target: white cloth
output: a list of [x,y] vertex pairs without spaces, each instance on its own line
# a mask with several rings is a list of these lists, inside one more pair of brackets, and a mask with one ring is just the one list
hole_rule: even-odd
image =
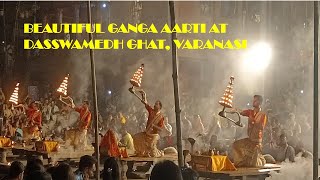
[[160,133],[160,137],[165,137],[173,135],[172,134],[172,126],[170,124],[166,124],[165,123],[164,128]]

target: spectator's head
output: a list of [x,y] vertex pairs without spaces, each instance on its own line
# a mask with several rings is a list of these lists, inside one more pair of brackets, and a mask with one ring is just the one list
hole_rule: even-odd
[[35,171],[43,171],[45,170],[43,166],[43,162],[40,159],[36,158],[32,158],[28,160],[27,163],[24,174],[26,178],[27,176],[28,178],[29,174],[30,174],[34,172]]
[[106,160],[104,164],[103,176],[103,180],[119,180],[120,173],[119,172],[119,167],[117,162],[115,158],[114,157],[110,157],[107,159]]
[[279,144],[280,146],[287,145],[287,138],[286,134],[282,133],[284,134],[281,134],[279,140]]
[[94,175],[95,167],[96,160],[91,156],[87,155],[80,157],[79,168],[79,170],[84,174],[87,176],[92,177]]
[[52,175],[52,179],[55,180],[74,180],[75,178],[75,176],[72,169],[70,165],[66,163],[62,163],[58,165],[54,170]]
[[23,180],[24,165],[20,162],[19,161],[16,161],[12,162],[12,163],[9,170],[9,176],[8,174],[9,179],[14,179]]
[[152,170],[150,178],[150,180],[182,180],[182,177],[180,169],[174,162],[167,160],[166,160],[156,164]]
[[182,172],[182,174],[183,180],[198,180],[199,176],[198,173],[190,168],[183,168],[181,172]]
[[120,133],[123,135],[126,135],[128,132],[126,128],[127,127],[123,127],[120,129]]
[[217,135],[212,135],[211,138],[210,142],[212,143],[216,143],[218,140]]
[[33,171],[32,173],[27,176],[25,180],[52,180],[52,178],[50,174],[44,171]]

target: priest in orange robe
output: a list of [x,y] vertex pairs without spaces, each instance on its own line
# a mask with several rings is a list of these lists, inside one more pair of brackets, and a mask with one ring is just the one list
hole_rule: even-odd
[[75,107],[75,111],[79,112],[80,114],[79,129],[82,130],[88,130],[89,126],[90,126],[91,118],[91,113],[89,109],[89,102],[87,101],[83,101],[83,104],[79,107]]
[[142,103],[146,105],[145,106],[149,114],[145,132],[142,132],[134,135],[133,138],[135,149],[138,156],[159,157],[163,156],[163,152],[159,150],[158,151],[157,145],[160,137],[159,136],[159,132],[163,130],[164,126],[164,117],[161,111],[162,107],[162,103],[159,100],[155,102],[154,108],[153,108],[148,104],[146,99],[146,95],[144,91],[141,91],[142,97]]
[[261,105],[263,101],[262,96],[256,94],[253,99],[253,109],[243,110],[245,111],[240,111],[240,115],[248,117],[248,131],[247,129],[248,138],[242,139],[234,142],[233,147],[233,153],[234,163],[236,167],[259,167],[264,166],[266,162],[262,154],[262,144],[263,132],[267,122],[267,117],[265,113],[261,111]]
[[29,121],[29,125],[33,126],[35,125],[39,127],[41,127],[42,123],[42,114],[40,110],[39,109],[38,105],[34,102],[33,101],[27,109],[27,116]]
[[80,116],[78,128],[79,132],[79,136],[78,136],[75,144],[78,146],[84,145],[84,147],[87,147],[87,131],[90,125],[91,119],[91,113],[89,109],[89,101],[83,101],[83,103],[81,106],[77,107],[73,106],[75,110],[75,111],[79,112]]

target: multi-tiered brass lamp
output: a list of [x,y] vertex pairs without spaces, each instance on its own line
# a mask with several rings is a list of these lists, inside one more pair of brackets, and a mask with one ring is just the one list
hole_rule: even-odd
[[[229,84],[226,89],[224,93],[219,102],[219,104],[223,106],[223,110],[219,112],[219,115],[222,117],[227,119],[232,122],[241,127],[243,127],[240,116],[239,112],[228,112],[224,110],[227,108],[232,108],[233,106],[233,101],[232,103],[233,97],[233,90],[234,78],[232,75],[230,78]],[[236,121],[228,117],[227,118],[227,113],[236,113],[238,116],[238,121]]]

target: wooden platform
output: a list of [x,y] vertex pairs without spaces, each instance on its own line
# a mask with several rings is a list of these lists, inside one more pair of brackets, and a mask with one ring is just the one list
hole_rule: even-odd
[[248,178],[249,177],[255,177],[255,178],[260,180],[264,179],[269,176],[270,172],[275,171],[280,171],[281,167],[281,166],[273,164],[267,164],[262,168],[239,168],[235,171],[227,171],[207,172],[198,172],[201,178],[202,177],[213,179],[225,179],[227,180],[240,179],[244,180]]
[[30,147],[13,147],[12,150],[12,154],[15,155],[25,156],[24,155],[31,157],[32,156],[38,156],[44,158],[42,159],[47,159],[51,162],[54,161],[54,162],[59,160],[66,159],[80,159],[80,157],[85,155],[89,155],[91,156],[94,152],[94,150],[78,150],[60,149],[59,151],[55,152],[37,151],[33,149]]
[[126,161],[143,162],[156,162],[165,160],[178,161],[178,156],[176,155],[165,155],[163,156],[158,158],[152,157],[139,157],[133,156],[126,158],[121,158],[121,161]]

